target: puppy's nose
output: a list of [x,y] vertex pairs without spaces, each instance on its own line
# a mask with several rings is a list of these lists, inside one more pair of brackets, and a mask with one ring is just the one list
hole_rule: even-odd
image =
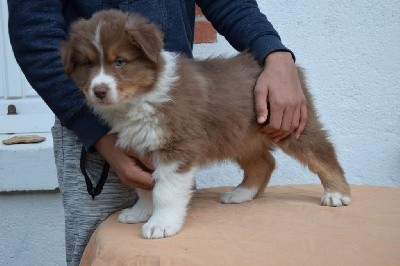
[[101,100],[105,98],[109,89],[106,85],[102,84],[98,85],[93,88],[94,93],[97,98],[101,99]]

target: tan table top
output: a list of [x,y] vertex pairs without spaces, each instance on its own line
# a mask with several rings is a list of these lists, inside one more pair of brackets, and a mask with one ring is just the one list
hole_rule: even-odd
[[93,235],[81,261],[82,265],[247,265],[400,265],[400,188],[369,186],[352,186],[352,204],[347,207],[323,207],[319,205],[323,190],[320,185],[297,185],[293,186],[269,186],[263,196],[251,202],[235,205],[222,204],[218,202],[220,193],[232,188],[222,187],[197,191],[191,204],[185,226],[180,233],[173,237],[154,240],[141,239],[141,224],[121,224],[116,221],[117,214],[112,215],[102,223]]

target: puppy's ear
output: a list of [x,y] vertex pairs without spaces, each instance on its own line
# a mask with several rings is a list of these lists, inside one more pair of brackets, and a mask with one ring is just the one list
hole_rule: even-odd
[[78,33],[84,36],[89,30],[88,25],[88,21],[84,19],[81,18],[74,22],[71,26],[69,39],[62,44],[60,48],[61,56],[62,64],[63,62],[65,72],[68,77],[72,74],[73,71],[75,66],[74,57],[74,45],[75,47],[79,38],[75,37],[71,37],[72,32],[73,33]]
[[60,48],[61,56],[62,64],[63,62],[65,72],[68,77],[70,77],[71,73],[73,72],[74,66],[72,58],[73,50],[72,45],[71,47],[70,41],[65,41]]
[[163,47],[163,34],[159,28],[155,25],[150,23],[143,18],[136,15],[130,14],[127,19],[125,26],[126,31],[129,37],[130,41],[140,49],[148,59],[157,64],[161,52]]

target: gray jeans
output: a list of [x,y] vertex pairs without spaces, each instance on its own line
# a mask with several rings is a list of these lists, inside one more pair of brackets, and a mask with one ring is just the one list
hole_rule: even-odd
[[[137,197],[134,190],[123,187],[115,173],[111,168],[107,181],[104,186],[102,193],[93,200],[87,191],[84,177],[81,172],[80,167],[80,160],[82,145],[74,133],[62,126],[57,118],[55,124],[52,129],[56,167],[57,167],[58,180],[63,202],[65,217],[65,231],[66,253],[67,265],[79,265],[80,260],[84,250],[92,234],[99,224],[115,211],[132,206]],[[86,169],[95,187],[99,180],[104,162],[104,159],[97,153],[87,153]]]

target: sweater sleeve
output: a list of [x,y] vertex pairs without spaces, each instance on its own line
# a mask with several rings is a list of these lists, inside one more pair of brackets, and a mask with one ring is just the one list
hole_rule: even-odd
[[283,45],[277,32],[264,14],[261,13],[255,0],[196,0],[196,2],[203,12],[205,16],[212,24],[217,31],[226,38],[231,45],[238,51],[250,50],[262,66],[266,57],[271,53],[275,51],[286,51],[292,54],[293,59],[295,59],[294,54]]
[[62,12],[62,0],[38,1],[8,0],[9,16],[9,31],[10,39],[14,54],[17,61],[30,84],[37,92],[60,120],[62,125],[74,131],[87,149],[91,147],[95,141],[109,131],[109,127],[101,122],[101,121],[87,106],[82,92],[80,91],[72,80],[66,77],[60,55],[59,49],[61,45],[67,38],[65,21]]
[[8,0],[9,16],[8,26],[10,35],[11,44],[16,59],[27,79],[31,85],[37,92],[60,120],[63,126],[74,131],[87,149],[91,147],[94,142],[109,131],[109,127],[101,122],[99,118],[87,107],[82,93],[76,86],[74,82],[66,77],[63,66],[61,61],[59,49],[61,45],[67,38],[65,21],[62,12],[62,1],[49,1],[44,4],[40,1]]

